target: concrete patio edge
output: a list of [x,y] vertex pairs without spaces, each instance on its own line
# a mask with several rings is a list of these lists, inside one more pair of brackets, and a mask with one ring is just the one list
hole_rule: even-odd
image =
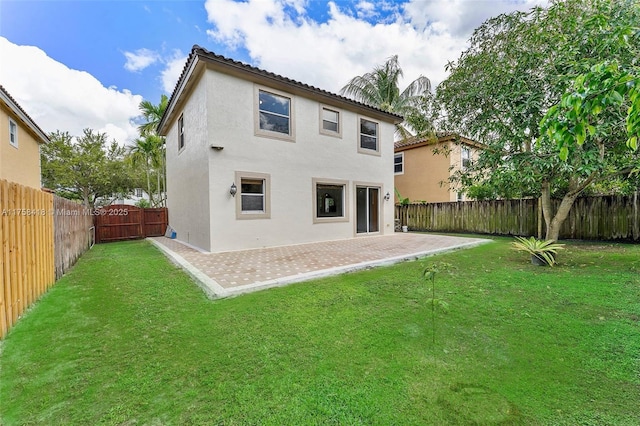
[[171,260],[186,271],[196,282],[210,299],[214,299],[230,297],[248,293],[305,281],[381,266],[387,266],[406,261],[415,260],[447,252],[470,248],[492,242],[492,240],[478,240],[444,248],[435,249],[375,260],[303,273],[229,288],[224,288],[213,279],[202,272],[181,256],[157,241],[147,238],[151,243],[162,251]]
[[145,238],[161,251],[173,262],[187,272],[198,285],[205,293],[207,297],[211,299],[224,297],[228,297],[227,291],[214,280],[203,273],[181,256],[160,243],[150,238]]

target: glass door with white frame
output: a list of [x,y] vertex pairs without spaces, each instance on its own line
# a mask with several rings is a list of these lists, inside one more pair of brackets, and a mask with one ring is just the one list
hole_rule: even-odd
[[379,232],[380,210],[380,188],[376,187],[356,186],[356,214],[357,218],[356,229],[357,233],[374,233]]

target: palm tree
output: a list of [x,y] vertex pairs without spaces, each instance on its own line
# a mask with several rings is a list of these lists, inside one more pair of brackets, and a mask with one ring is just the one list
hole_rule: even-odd
[[146,122],[139,126],[138,129],[143,137],[148,134],[156,134],[156,129],[168,105],[168,97],[162,93],[160,102],[157,106],[147,100],[143,100],[139,105],[139,108]]
[[[161,202],[161,195],[160,178],[161,172],[164,162],[164,138],[156,135],[148,135],[143,138],[136,139],[134,145],[129,147],[129,160],[135,166],[143,166],[146,176],[147,192],[151,205],[155,206]],[[151,175],[154,170],[158,180],[157,185],[158,197],[154,200],[151,184]]]
[[412,131],[421,136],[432,133],[433,131],[430,120],[426,118],[425,105],[431,97],[431,84],[428,78],[420,76],[400,93],[399,80],[403,76],[403,72],[398,62],[398,55],[393,55],[382,65],[376,66],[373,71],[353,78],[340,90],[340,94],[374,107],[403,116],[405,120],[396,126],[396,132],[402,138],[413,136]]
[[[146,99],[139,104],[139,108],[146,121],[137,128],[144,139],[152,135],[155,138],[153,144],[158,145],[153,156],[153,166],[156,170],[158,197],[155,204],[165,206],[165,200],[161,195],[166,189],[166,172],[165,149],[165,138],[157,135],[156,131],[157,127],[165,112],[168,105],[168,97],[162,93],[159,105],[155,105]],[[148,187],[150,177],[147,175]],[[139,140],[135,140],[137,145]],[[150,199],[152,194],[149,193]]]

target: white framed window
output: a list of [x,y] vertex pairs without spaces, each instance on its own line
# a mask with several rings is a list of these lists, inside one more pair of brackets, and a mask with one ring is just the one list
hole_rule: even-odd
[[461,150],[461,165],[462,169],[466,169],[470,165],[471,159],[471,153],[469,148],[467,147],[462,147]]
[[394,154],[394,173],[395,175],[399,175],[404,174],[404,152],[402,152]]
[[16,122],[10,118],[9,119],[9,141],[10,145],[16,148],[18,148],[18,127]]
[[341,117],[340,113],[337,109],[321,105],[320,104],[320,133],[323,134],[336,137],[342,137]]
[[139,198],[141,198],[143,196],[143,192],[141,188],[135,188],[135,196]]
[[270,175],[261,173],[245,172],[235,172],[235,180],[239,189],[236,195],[236,219],[261,219],[270,218]]
[[362,153],[375,154],[379,154],[379,127],[378,123],[364,118],[360,118],[359,123],[358,151]]
[[294,141],[293,99],[291,95],[272,89],[256,87],[255,124],[255,133],[256,135],[291,141]]
[[312,178],[314,203],[313,204],[313,223],[342,222],[348,222],[348,206],[347,195],[348,181],[330,179]]
[[457,201],[464,201],[464,193],[462,192],[457,192]]
[[184,149],[185,145],[184,119],[183,114],[181,114],[178,120],[178,150],[180,151]]

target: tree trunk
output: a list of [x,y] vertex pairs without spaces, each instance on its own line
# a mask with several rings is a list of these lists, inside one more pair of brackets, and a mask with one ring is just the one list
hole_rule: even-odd
[[147,193],[149,198],[149,202],[152,207],[153,204],[153,200],[151,188],[150,179],[150,174],[149,167],[147,164],[146,171],[147,189]]
[[161,197],[160,178],[160,173],[157,169],[156,171],[157,183],[157,192],[156,205],[152,206],[155,207],[160,207],[161,201]]
[[550,232],[550,226],[552,222],[553,214],[551,201],[550,194],[550,184],[547,180],[541,184],[541,195],[540,199],[542,204],[542,208],[545,225],[546,225],[545,236],[548,236]]
[[83,200],[83,204],[86,208],[90,208],[92,207],[90,202],[89,201],[89,193],[87,189],[85,188],[82,189]]
[[558,241],[559,236],[560,228],[568,216],[571,209],[578,195],[572,195],[568,194],[563,198],[561,203],[557,211],[550,224],[547,228],[546,240]]

